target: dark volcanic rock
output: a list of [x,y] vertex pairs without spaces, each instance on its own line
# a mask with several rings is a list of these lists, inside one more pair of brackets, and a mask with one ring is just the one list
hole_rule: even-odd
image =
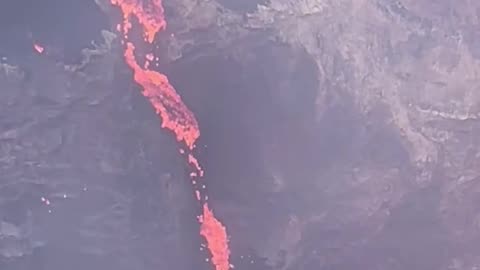
[[[228,229],[235,269],[280,269],[284,270],[351,269],[472,270],[480,268],[478,203],[480,152],[479,130],[480,76],[478,37],[480,1],[387,0],[300,0],[234,1],[164,0],[169,29],[156,37],[162,68],[199,120],[202,135],[196,152],[205,168],[211,206]],[[140,96],[114,45],[84,50],[85,61],[66,68],[60,53],[39,57],[29,53],[3,59],[0,100],[0,254],[4,269],[47,269],[82,268],[198,269],[204,255],[198,253],[199,238],[195,220],[196,207],[171,135],[160,131],[158,120]],[[97,0],[112,22],[118,15],[106,1]]]
[[0,106],[0,269],[6,269],[139,269],[190,269],[199,262],[197,256],[199,241],[195,219],[195,206],[190,188],[184,178],[183,162],[178,155],[174,139],[160,129],[159,120],[130,79],[131,74],[119,63],[119,54],[110,51],[108,42],[94,51],[84,51],[97,56],[83,66],[65,66],[50,59],[45,55],[37,56],[30,52],[28,64],[18,67],[3,63],[0,75],[1,95]]

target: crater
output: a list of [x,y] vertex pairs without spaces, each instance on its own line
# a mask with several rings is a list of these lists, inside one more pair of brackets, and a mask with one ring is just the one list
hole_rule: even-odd
[[[316,170],[315,145],[316,136],[314,127],[315,117],[315,98],[318,90],[317,71],[315,63],[302,51],[278,44],[271,43],[259,46],[251,51],[254,56],[250,59],[239,59],[229,55],[214,55],[198,57],[193,59],[183,58],[167,67],[166,72],[172,83],[179,92],[187,105],[195,114],[199,122],[201,134],[197,147],[197,155],[205,170],[205,179],[210,201],[219,218],[224,222],[232,236],[232,250],[236,257],[246,255],[255,243],[266,239],[275,224],[270,223],[274,220],[288,221],[289,212],[271,205],[277,195],[271,170],[281,170],[290,177],[312,177]],[[259,261],[260,266],[249,265],[250,269],[266,269],[264,264]]]

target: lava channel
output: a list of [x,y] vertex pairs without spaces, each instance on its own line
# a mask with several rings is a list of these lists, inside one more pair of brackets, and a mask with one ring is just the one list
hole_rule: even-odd
[[[135,42],[131,41],[128,35],[132,25],[131,18],[135,17],[141,26],[144,37],[144,41],[152,47],[155,36],[159,31],[165,30],[167,24],[164,15],[164,11],[161,0],[150,0],[146,1],[136,0],[111,0],[112,4],[119,7],[123,16],[123,22],[116,28],[123,33],[125,45],[124,57],[127,64],[133,71],[135,80],[142,88],[142,94],[146,97],[161,119],[162,127],[174,133],[178,142],[184,145],[187,149],[186,161],[191,171],[189,175],[194,186],[197,200],[203,204],[202,213],[198,218],[200,225],[200,233],[205,239],[207,247],[212,257],[211,261],[216,270],[229,270],[232,266],[229,261],[230,253],[226,229],[224,225],[217,219],[207,203],[208,197],[204,192],[205,183],[201,188],[196,188],[198,183],[203,177],[204,173],[199,162],[192,153],[196,142],[200,135],[199,125],[194,115],[184,103],[165,75],[148,68],[152,60],[157,59],[152,52],[147,55],[145,65],[140,65],[135,58]],[[179,153],[186,154],[185,150],[181,148]]]

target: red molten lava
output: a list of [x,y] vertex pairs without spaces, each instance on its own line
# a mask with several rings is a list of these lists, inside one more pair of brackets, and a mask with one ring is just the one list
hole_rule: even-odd
[[173,131],[178,141],[183,141],[189,149],[194,149],[194,144],[200,135],[197,122],[193,114],[185,105],[173,87],[169,82],[167,76],[152,70],[144,69],[138,65],[135,59],[134,52],[135,48],[133,44],[128,42],[124,55],[127,63],[134,71],[134,80],[143,87],[142,93],[150,102],[162,119],[162,127]]
[[[143,67],[138,63],[135,57],[135,47],[134,42],[128,40],[128,32],[132,27],[131,16],[135,16],[142,26],[145,40],[149,44],[153,43],[156,33],[165,29],[166,25],[161,0],[111,0],[112,4],[119,6],[123,15],[123,27],[119,25],[116,30],[122,31],[127,40],[124,55],[126,63],[133,71],[135,81],[143,88],[142,93],[156,110],[162,121],[162,127],[172,131],[175,135],[177,140],[185,145],[189,151],[186,162],[191,166],[190,178],[194,187],[197,183],[196,178],[202,178],[204,174],[199,162],[192,153],[196,142],[200,135],[199,127],[194,115],[183,102],[181,98],[169,82],[166,76],[153,70],[148,69],[150,63],[156,57],[151,53],[146,55],[147,61]],[[202,191],[206,189],[204,184],[201,189],[195,188],[195,195],[198,201],[203,203],[203,213],[199,216],[200,228],[200,233],[205,239],[212,258],[212,262],[216,270],[230,270],[229,257],[230,253],[226,229],[219,220],[217,220],[207,203],[208,197]],[[180,153],[185,155],[185,151],[181,148]]]
[[40,45],[35,43],[34,45],[33,43],[33,47],[37,53],[38,52],[40,54],[42,54],[44,52],[44,48]]
[[124,18],[123,27],[123,31],[125,35],[127,35],[132,26],[130,19],[131,16],[135,16],[143,28],[144,37],[147,42],[152,43],[155,36],[158,31],[166,29],[166,22],[164,18],[164,11],[161,0],[150,0],[146,1],[136,0],[111,0],[111,3],[120,7]]
[[203,206],[203,214],[200,218],[201,228],[201,235],[204,236],[207,241],[207,244],[212,254],[212,263],[216,266],[216,270],[228,270],[230,267],[229,259],[230,251],[228,247],[228,242],[226,230],[224,226],[216,219],[213,213],[209,208],[206,202]]

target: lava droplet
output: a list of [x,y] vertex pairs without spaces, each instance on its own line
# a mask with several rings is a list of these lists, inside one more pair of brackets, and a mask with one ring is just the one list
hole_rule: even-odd
[[[199,125],[194,115],[184,103],[165,75],[150,69],[148,63],[142,67],[137,61],[135,55],[135,43],[128,39],[128,33],[133,26],[130,20],[132,16],[136,17],[142,28],[145,42],[151,45],[157,33],[166,28],[166,22],[164,16],[164,11],[161,0],[111,0],[112,5],[116,5],[121,9],[123,16],[123,21],[121,25],[117,26],[117,30],[122,31],[126,40],[121,44],[125,44],[124,58],[127,64],[133,71],[134,79],[142,88],[142,94],[146,97],[161,119],[162,123],[162,128],[166,128],[175,134],[177,140],[185,146],[189,151],[186,162],[191,170],[190,175],[193,185],[198,181],[194,180],[203,177],[204,173],[197,158],[192,154],[195,144],[200,135]],[[227,232],[225,226],[217,219],[207,203],[208,197],[205,193],[205,184],[202,189],[195,189],[194,194],[199,202],[203,204],[203,212],[198,218],[200,225],[200,233],[205,239],[207,247],[213,257],[205,259],[212,262],[216,270],[229,270],[232,266],[229,262],[230,251],[228,244]],[[152,52],[146,55],[147,60],[158,59]],[[179,151],[183,155],[185,151],[182,146]]]
[[34,45],[33,43],[33,47],[37,53],[38,52],[40,54],[42,54],[44,51],[44,47],[43,47],[40,45],[35,43]]

